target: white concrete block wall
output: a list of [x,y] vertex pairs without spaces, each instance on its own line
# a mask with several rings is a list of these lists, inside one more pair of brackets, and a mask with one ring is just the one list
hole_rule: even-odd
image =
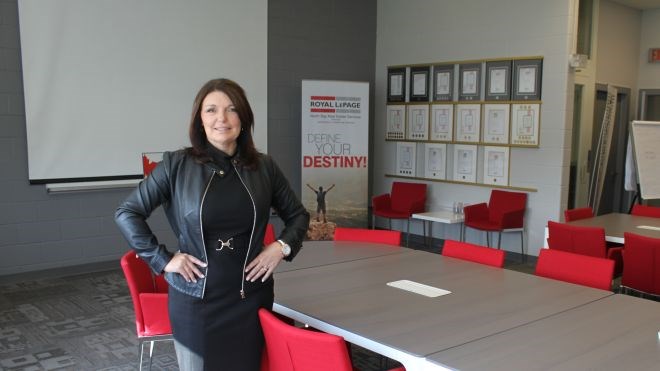
[[[526,221],[527,239],[525,243],[527,252],[536,256],[543,243],[543,231],[548,219],[558,220],[567,191],[570,142],[566,121],[572,114],[573,76],[568,67],[568,56],[571,52],[573,23],[575,18],[573,0],[551,1],[533,0],[490,1],[486,0],[409,1],[381,0],[378,4],[376,71],[374,150],[374,194],[389,192],[392,182],[399,179],[384,176],[394,172],[395,143],[379,139],[385,137],[386,76],[387,66],[507,57],[544,56],[540,149],[511,149],[511,185],[534,188],[539,191],[529,193]],[[452,205],[453,201],[472,203],[487,201],[490,194],[490,188],[428,181],[431,202],[427,203],[429,209]],[[515,234],[504,234],[501,245],[507,250],[519,252],[519,236]],[[485,233],[469,231],[466,238],[471,242],[485,243]],[[422,234],[422,223],[412,223],[410,232]],[[395,228],[405,229],[405,223],[394,223]],[[436,236],[441,237],[442,230],[437,228]]]

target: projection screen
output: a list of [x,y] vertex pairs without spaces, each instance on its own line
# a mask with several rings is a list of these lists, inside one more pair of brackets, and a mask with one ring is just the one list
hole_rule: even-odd
[[255,114],[255,142],[261,151],[267,152],[267,0],[60,0],[56,1],[18,0],[26,116],[29,177],[32,184],[137,178],[142,174],[141,153],[180,149],[189,145],[187,130],[194,94],[208,79],[219,77],[232,78],[244,87]]

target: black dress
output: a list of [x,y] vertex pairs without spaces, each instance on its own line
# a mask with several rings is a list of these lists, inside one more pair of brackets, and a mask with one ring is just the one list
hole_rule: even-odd
[[202,223],[208,261],[207,277],[204,298],[196,298],[171,289],[169,303],[170,317],[175,340],[204,358],[204,369],[212,371],[227,370],[259,371],[264,339],[256,312],[260,307],[273,308],[273,281],[243,299],[240,294],[244,267],[254,215],[250,196],[230,163],[231,158],[216,150],[212,152],[215,164],[222,170],[214,176],[202,205]]

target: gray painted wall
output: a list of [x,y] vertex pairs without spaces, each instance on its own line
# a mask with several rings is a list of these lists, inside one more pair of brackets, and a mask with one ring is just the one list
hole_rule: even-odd
[[[99,191],[63,194],[48,194],[44,185],[29,185],[27,171],[27,152],[17,6],[17,0],[0,0],[0,174],[0,276],[10,274],[115,260],[127,250],[127,246],[114,225],[113,214],[117,204],[128,194],[128,190]],[[333,1],[269,0],[268,87],[268,149],[278,162],[296,190],[300,191],[300,79],[321,79],[370,81],[373,95],[376,23],[376,0],[361,1],[337,0]],[[175,248],[175,241],[161,212],[156,212],[149,222],[163,243]],[[257,125],[264,124],[263,120],[257,119]]]
[[[357,1],[345,0],[317,1],[293,0],[268,1],[268,126],[268,152],[275,158],[297,192],[301,190],[301,81],[305,79],[366,81],[370,83],[370,97],[374,96],[374,83],[376,36],[376,0]],[[370,126],[373,126],[373,98],[370,102]]]

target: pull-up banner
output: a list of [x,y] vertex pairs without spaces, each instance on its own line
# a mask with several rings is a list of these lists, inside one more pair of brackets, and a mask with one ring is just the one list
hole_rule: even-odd
[[301,148],[302,162],[302,202],[312,216],[308,237],[315,240],[332,239],[335,226],[363,228],[367,226],[368,216],[368,162],[369,84],[365,82],[302,80],[302,144]]

